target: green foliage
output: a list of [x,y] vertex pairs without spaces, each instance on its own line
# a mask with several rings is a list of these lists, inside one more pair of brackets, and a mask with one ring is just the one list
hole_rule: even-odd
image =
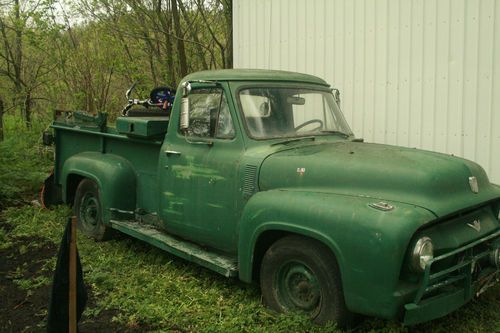
[[6,249],[12,246],[12,244],[10,238],[7,233],[3,228],[0,228],[0,250]]
[[38,276],[37,276],[33,279],[22,279],[24,278],[14,280],[17,285],[22,289],[25,290],[29,290],[27,291],[40,287],[45,286],[49,286],[52,281],[49,277],[41,275],[40,275]]
[[0,144],[0,208],[10,205],[20,204],[24,201],[36,198],[36,196],[44,179],[50,171],[52,163],[51,153],[46,148],[41,146],[41,133],[47,121],[36,119],[33,125],[33,130],[26,130],[19,118],[11,116],[4,116],[4,129],[5,141]]
[[[161,85],[176,86],[185,74],[204,69],[232,67],[231,28],[231,11],[232,1],[225,0],[139,1],[134,0],[116,1],[99,0],[93,1],[82,1],[47,0],[34,2],[20,0],[21,6],[6,3],[0,14],[0,79],[0,99],[4,100],[9,113],[19,112],[28,123],[31,114],[44,114],[53,109],[96,111],[106,111],[113,118],[127,102],[124,97],[125,90],[135,81],[139,81],[139,88],[144,92],[133,97],[144,99],[153,87]],[[179,7],[173,11],[173,3]]]

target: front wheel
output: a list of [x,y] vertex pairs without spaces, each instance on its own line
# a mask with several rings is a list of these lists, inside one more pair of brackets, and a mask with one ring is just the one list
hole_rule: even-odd
[[104,225],[102,217],[102,207],[100,198],[99,187],[95,181],[88,179],[84,179],[79,184],[76,191],[74,205],[74,214],[77,218],[77,224],[80,231],[81,231],[87,236],[99,241],[105,240],[110,237],[111,229],[105,225]]
[[327,247],[320,243],[311,239],[293,235],[280,239],[269,248],[263,259],[260,274],[260,281],[264,302],[272,309],[278,312],[299,312],[306,313],[315,323],[324,324],[328,322],[335,322],[341,327],[348,326],[351,316],[345,305],[339,270],[335,257]]

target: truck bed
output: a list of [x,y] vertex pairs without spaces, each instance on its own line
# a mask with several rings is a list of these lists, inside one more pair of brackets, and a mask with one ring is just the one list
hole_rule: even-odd
[[[137,207],[143,209],[148,213],[156,213],[158,204],[157,200],[144,200],[153,197],[145,193],[158,193],[157,185],[159,152],[168,123],[168,117],[129,117],[118,118],[117,123],[118,130],[114,127],[109,127],[104,124],[99,124],[99,119],[89,116],[85,120],[73,119],[67,116],[62,119],[56,119],[52,126],[54,130],[56,148],[54,173],[55,183],[61,185],[62,180],[60,177],[64,163],[69,158],[77,154],[85,152],[98,152],[104,154],[115,154],[127,160],[132,166],[137,175],[138,182],[136,191]],[[134,132],[134,128],[146,134],[152,124],[155,128],[155,135],[149,136]],[[157,129],[162,125],[166,126],[163,132]]]

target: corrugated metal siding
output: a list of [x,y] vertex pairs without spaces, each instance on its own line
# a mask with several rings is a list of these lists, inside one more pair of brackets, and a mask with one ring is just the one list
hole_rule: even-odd
[[341,90],[343,110],[356,135],[369,141],[415,147],[458,155],[476,161],[485,168],[493,182],[500,183],[500,0],[234,0],[234,63],[236,68],[264,68],[290,70],[308,73],[322,77]]

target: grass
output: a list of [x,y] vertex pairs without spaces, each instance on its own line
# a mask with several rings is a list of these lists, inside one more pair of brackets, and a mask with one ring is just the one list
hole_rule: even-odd
[[[91,317],[106,309],[119,309],[119,314],[113,319],[131,328],[146,326],[151,327],[158,332],[337,332],[334,326],[320,327],[312,324],[301,315],[276,315],[262,306],[259,288],[255,285],[247,285],[232,279],[227,279],[200,267],[176,258],[144,243],[122,235],[108,242],[97,243],[81,236],[78,241],[78,247],[84,271],[84,277],[98,301],[95,307],[86,309],[87,315]],[[69,207],[61,206],[51,210],[45,210],[32,203],[43,179],[51,168],[51,154],[39,146],[39,134],[44,125],[37,126],[31,131],[22,130],[19,123],[13,117],[6,117],[6,141],[0,144],[0,207],[5,207],[0,218],[8,223],[11,231],[0,229],[0,247],[6,248],[14,244],[13,240],[30,237],[58,244],[62,235],[66,218],[70,213]],[[500,332],[500,286],[496,287],[449,316],[412,328],[411,332]],[[375,319],[363,321],[358,330],[365,332],[406,332],[411,331],[398,323]],[[17,285],[27,290],[50,284],[50,280],[41,276],[44,270],[52,270],[55,264],[55,258],[44,261],[41,274],[31,280],[16,279]],[[40,246],[35,242],[25,244],[26,248]],[[19,267],[19,272],[13,272],[22,276],[23,267]],[[20,253],[27,250],[19,247]]]

